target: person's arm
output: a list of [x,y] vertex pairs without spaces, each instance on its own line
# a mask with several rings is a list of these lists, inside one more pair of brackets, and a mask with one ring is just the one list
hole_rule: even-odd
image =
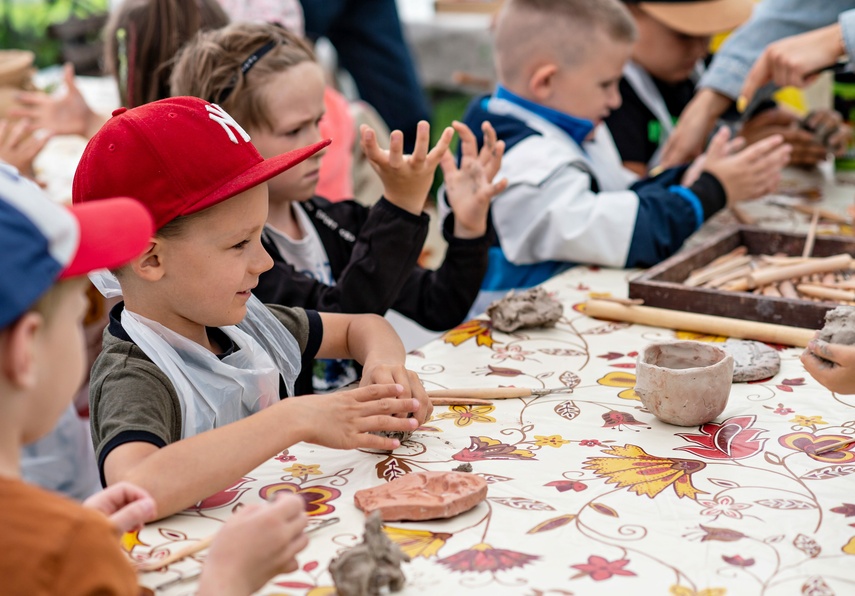
[[109,451],[104,461],[104,472],[108,485],[125,480],[148,491],[157,502],[157,516],[161,518],[174,514],[229,486],[236,480],[282,450],[302,441],[340,449],[360,448],[394,450],[399,441],[372,435],[372,431],[411,431],[417,427],[416,419],[398,418],[394,415],[417,411],[418,401],[409,399],[397,399],[405,390],[400,384],[379,385],[375,384],[354,390],[322,395],[300,396],[288,398],[244,419],[170,444],[160,448],[151,443],[138,441],[124,443]]
[[[356,231],[356,237],[351,247],[338,237],[332,245],[324,247],[331,256],[334,251],[350,251],[348,260],[342,271],[336,273],[336,285],[329,286],[295,270],[278,252],[272,243],[263,238],[264,245],[275,261],[273,268],[260,276],[259,285],[252,291],[262,302],[307,308],[327,312],[384,314],[395,300],[405,280],[416,265],[427,234],[428,218],[426,214],[414,215],[382,199],[369,209],[352,201],[341,202],[330,207],[330,213],[343,218],[337,223],[341,229]],[[314,210],[324,210],[324,204],[319,202],[311,212],[307,206],[310,218],[315,221]]]
[[682,113],[676,127],[669,137],[663,152],[662,164],[666,167],[687,163],[702,153],[717,118],[733,105],[739,96],[746,77],[754,62],[768,45],[780,39],[822,27],[835,22],[839,14],[852,8],[851,0],[832,0],[820,3],[806,3],[801,0],[766,0],[756,5],[750,20],[734,32],[719,49],[698,85],[698,92]]
[[400,339],[390,324],[384,318],[377,315],[348,315],[332,313],[320,313],[324,326],[324,337],[318,352],[318,358],[351,358],[363,365],[363,375],[360,385],[367,388],[375,383],[385,384],[396,383],[403,387],[400,398],[408,400],[413,397],[418,400],[419,406],[414,415],[421,425],[430,417],[432,407],[418,376],[405,368],[406,352]]

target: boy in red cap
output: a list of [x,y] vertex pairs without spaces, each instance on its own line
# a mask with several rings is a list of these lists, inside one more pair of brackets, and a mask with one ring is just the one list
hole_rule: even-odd
[[[154,229],[151,218],[143,206],[129,199],[109,199],[67,210],[52,203],[36,186],[5,165],[0,165],[0,251],[3,255],[3,275],[0,279],[0,437],[0,527],[0,574],[4,579],[5,594],[139,594],[136,574],[119,547],[116,533],[132,529],[155,517],[156,503],[144,490],[127,483],[116,484],[88,499],[83,506],[25,483],[20,479],[19,450],[48,432],[71,401],[83,377],[85,355],[82,322],[87,306],[82,275],[99,267],[120,267],[144,250]],[[307,544],[301,533],[306,523],[300,498],[291,497],[238,514],[226,524],[211,549],[198,593],[250,594],[273,575],[296,568],[295,554]]]
[[[244,131],[221,107],[196,98],[178,97],[118,111],[89,142],[76,172],[72,195],[76,204],[119,194],[134,194],[153,214],[156,231],[143,255],[115,272],[124,300],[112,310],[102,352],[94,366],[90,384],[91,431],[104,484],[129,480],[150,491],[158,503],[158,516],[170,515],[224,488],[267,459],[300,440],[337,448],[395,449],[400,442],[368,433],[372,431],[412,431],[430,415],[430,404],[417,376],[404,368],[405,353],[399,338],[382,318],[371,315],[340,315],[263,305],[250,293],[261,275],[273,263],[260,243],[267,212],[267,181],[326,147],[328,141],[263,160]],[[360,389],[328,395],[292,397],[295,377],[315,357],[354,358],[365,366]]]

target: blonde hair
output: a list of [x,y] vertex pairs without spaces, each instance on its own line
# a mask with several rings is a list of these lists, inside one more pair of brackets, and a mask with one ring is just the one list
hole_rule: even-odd
[[[315,61],[314,52],[304,40],[277,25],[256,23],[235,23],[219,30],[200,33],[178,54],[171,78],[171,92],[173,96],[195,96],[220,105],[245,128],[270,129],[275,125],[263,93],[265,84],[273,76],[301,63]],[[272,43],[273,47],[254,62],[245,74],[240,70],[248,59],[265,46]]]
[[572,67],[587,60],[595,31],[602,31],[612,42],[631,43],[636,39],[637,33],[634,20],[624,4],[618,0],[506,0],[497,21],[494,39],[496,68],[502,83],[523,83],[527,68],[531,61],[548,56],[562,61],[563,65]]
[[60,281],[51,286],[28,311],[40,314],[44,319],[46,326],[50,326],[59,307],[72,290],[82,288],[85,283],[89,283],[87,277],[80,277]]

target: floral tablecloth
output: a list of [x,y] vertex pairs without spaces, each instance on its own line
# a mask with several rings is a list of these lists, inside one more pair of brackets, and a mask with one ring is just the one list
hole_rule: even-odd
[[[855,434],[855,398],[831,394],[806,374],[798,359],[800,350],[778,346],[783,368],[774,378],[733,387],[727,408],[715,421],[700,427],[681,428],[661,423],[645,410],[634,392],[636,354],[650,341],[676,337],[716,342],[724,339],[586,318],[583,303],[591,295],[625,295],[628,272],[579,267],[545,284],[565,306],[564,317],[555,328],[506,334],[492,329],[486,320],[469,321],[408,356],[408,366],[419,373],[427,388],[518,386],[565,389],[545,397],[502,400],[488,406],[437,407],[433,417],[394,453],[334,451],[301,443],[190,510],[124,537],[124,545],[133,560],[148,560],[213,533],[237,506],[267,499],[282,490],[303,496],[312,522],[335,516],[342,521],[317,531],[300,557],[301,570],[270,582],[262,594],[333,594],[327,564],[337,553],[360,540],[364,516],[353,506],[353,492],[418,470],[449,470],[467,461],[490,484],[486,502],[448,521],[388,523],[385,532],[413,558],[405,567],[408,594],[671,594],[676,596],[742,594],[855,594],[855,445],[818,456],[814,451],[826,444]],[[141,578],[151,588],[198,567],[203,555]],[[192,593],[194,584],[187,582],[162,593]]]

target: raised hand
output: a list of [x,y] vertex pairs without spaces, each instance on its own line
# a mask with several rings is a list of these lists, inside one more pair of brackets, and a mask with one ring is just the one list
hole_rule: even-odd
[[446,128],[434,148],[429,150],[430,134],[430,125],[422,120],[418,125],[416,139],[413,153],[407,156],[403,152],[403,134],[397,130],[393,131],[390,136],[389,150],[384,150],[378,145],[375,132],[365,124],[360,127],[361,143],[363,151],[383,183],[385,198],[400,208],[417,215],[422,212],[433,181],[436,168],[448,148],[454,133],[452,128]]
[[28,120],[21,120],[13,124],[4,118],[0,123],[0,159],[13,166],[23,175],[34,180],[36,176],[32,166],[35,158],[50,138],[49,131],[38,131]]
[[118,482],[93,495],[84,501],[82,506],[100,511],[109,518],[112,524],[121,532],[126,532],[141,528],[146,522],[156,519],[156,503],[146,490],[127,482]]
[[206,596],[214,594],[247,595],[254,593],[275,575],[295,571],[298,567],[296,555],[308,545],[308,539],[304,532],[307,522],[303,499],[293,494],[285,495],[279,494],[273,503],[252,504],[242,507],[229,518],[217,535],[206,558],[199,586],[198,593]]
[[64,68],[64,82],[66,86],[66,94],[60,97],[54,97],[40,91],[18,93],[15,98],[17,105],[10,108],[8,114],[10,118],[24,118],[30,121],[35,128],[46,129],[57,135],[76,134],[89,138],[94,135],[106,119],[91,110],[75,84],[73,64],[67,63]]
[[461,144],[461,162],[458,168],[450,152],[446,151],[440,162],[444,177],[447,200],[454,214],[454,236],[461,238],[478,238],[486,234],[488,213],[492,198],[507,188],[507,180],[503,179],[496,183],[492,182],[500,168],[505,146],[504,141],[498,141],[495,131],[489,122],[483,122],[484,143],[479,153],[475,136],[466,124],[455,121],[452,126],[459,136]]

